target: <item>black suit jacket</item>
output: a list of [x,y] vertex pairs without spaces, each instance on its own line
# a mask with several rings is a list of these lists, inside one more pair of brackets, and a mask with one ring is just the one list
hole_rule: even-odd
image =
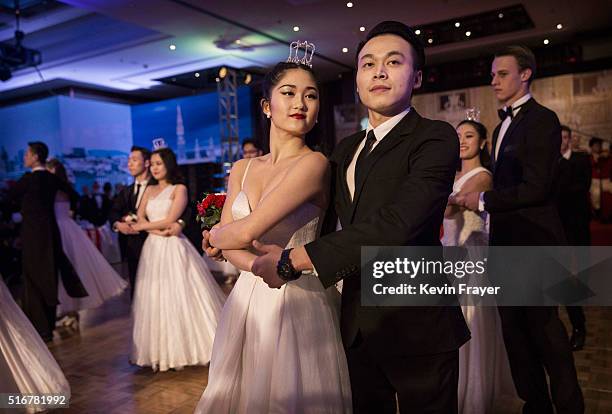
[[[470,338],[460,307],[362,307],[360,303],[361,287],[360,270],[361,246],[440,245],[439,233],[448,196],[451,192],[459,153],[456,131],[448,123],[422,118],[413,108],[373,150],[366,160],[352,202],[346,182],[346,170],[365,135],[363,131],[344,139],[336,148],[330,159],[332,167],[332,200],[325,221],[325,230],[328,234],[305,246],[324,286],[330,286],[343,278],[341,328],[345,347],[352,345],[359,331],[369,347],[376,352],[398,355],[433,354],[457,349]],[[337,217],[342,225],[342,230],[334,233]]]
[[20,209],[23,220],[21,227],[23,276],[31,282],[44,298],[45,303],[49,306],[57,305],[57,275],[60,270],[64,285],[69,295],[76,297],[88,296],[73,268],[63,252],[60,233],[56,222],[54,206],[56,193],[59,189],[69,195],[73,204],[78,196],[71,186],[46,170],[40,170],[31,173],[27,173],[17,182],[10,195],[13,200],[20,204]]
[[559,190],[557,200],[558,209],[567,240],[569,245],[590,245],[590,233],[589,224],[591,216],[590,195],[590,190],[592,175],[590,156],[584,152],[572,152],[569,160],[562,157],[559,161]]
[[[129,186],[125,187],[114,197],[112,205],[109,211],[108,218],[111,226],[113,226],[115,222],[121,221],[122,218],[129,214],[137,214],[136,202],[137,200],[134,191],[135,182]],[[136,235],[130,235],[126,236],[127,252],[127,258],[128,260],[137,262],[145,240],[148,235],[148,232],[141,232]]]
[[[485,210],[490,214],[490,245],[559,245],[566,241],[556,205],[556,195],[558,187],[558,171],[560,154],[561,134],[560,123],[555,113],[538,103],[533,99],[529,99],[521,108],[512,121],[502,141],[497,160],[493,151],[493,190],[484,193]],[[501,125],[496,126],[493,136],[493,149],[495,149]]]

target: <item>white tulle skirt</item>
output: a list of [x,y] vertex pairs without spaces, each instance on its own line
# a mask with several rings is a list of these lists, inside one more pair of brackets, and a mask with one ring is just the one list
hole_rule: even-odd
[[351,413],[351,393],[348,369],[338,325],[337,306],[339,295],[335,288],[325,290],[316,276],[306,275],[277,289],[270,289],[261,279],[248,272],[242,272],[225,305],[215,339],[207,386],[196,409],[196,413],[224,414],[249,413]]
[[209,363],[217,325],[226,297],[196,250],[185,237],[163,237],[150,234],[143,247],[138,268],[133,306],[133,344],[130,361],[141,366],[150,366],[155,370],[165,371],[171,368],[178,369],[190,365],[205,365]]
[[58,217],[57,221],[61,236],[63,250],[70,261],[89,295],[83,298],[73,298],[68,295],[60,280],[58,286],[58,296],[60,303],[58,307],[58,314],[74,311],[89,309],[97,307],[110,298],[121,293],[129,284],[119,276],[106,259],[86,235],[83,229],[72,219]]
[[[61,369],[32,325],[17,305],[0,277],[0,393],[45,394],[63,394],[70,398],[70,387]],[[44,410],[39,407],[31,407],[26,412],[35,412]]]

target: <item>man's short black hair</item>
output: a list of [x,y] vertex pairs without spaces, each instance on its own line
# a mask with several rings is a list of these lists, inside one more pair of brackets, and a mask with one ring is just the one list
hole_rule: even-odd
[[589,147],[593,147],[593,146],[598,144],[598,145],[602,146],[603,144],[603,140],[597,137],[592,137],[589,141]]
[[561,125],[561,131],[565,131],[569,133],[571,137],[572,131],[572,130],[569,126],[565,125]]
[[375,37],[388,34],[396,35],[407,41],[412,46],[413,52],[413,65],[415,70],[422,70],[425,64],[425,53],[423,44],[419,38],[410,27],[403,23],[396,21],[383,21],[371,29],[367,35],[365,40],[361,41],[358,46],[355,59],[358,61],[360,52],[368,41]]
[[38,160],[41,164],[45,163],[48,157],[49,153],[48,147],[45,143],[38,141],[34,141],[32,142],[28,142],[28,145],[30,149],[33,154],[37,155],[38,159]]
[[143,158],[145,161],[150,160],[151,155],[151,151],[144,147],[136,146],[132,146],[130,152],[138,151],[139,152],[142,154]]

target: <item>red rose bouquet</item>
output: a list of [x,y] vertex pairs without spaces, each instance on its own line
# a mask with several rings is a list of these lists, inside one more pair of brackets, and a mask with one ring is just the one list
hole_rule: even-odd
[[197,213],[196,221],[200,222],[201,228],[209,230],[215,225],[220,222],[222,210],[226,199],[226,193],[205,193],[203,198],[197,205],[198,215]]

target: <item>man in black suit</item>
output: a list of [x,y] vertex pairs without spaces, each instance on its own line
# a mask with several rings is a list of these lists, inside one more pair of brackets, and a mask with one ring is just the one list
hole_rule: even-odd
[[[126,237],[126,252],[131,291],[131,297],[133,297],[139,260],[143,245],[148,233],[135,231],[130,227],[129,223],[136,221],[136,214],[144,193],[151,180],[149,169],[151,152],[144,147],[132,146],[128,161],[128,169],[135,182],[123,188],[120,193],[116,195],[109,213],[109,219],[113,230]],[[185,225],[185,221],[189,214],[188,207],[179,221],[171,225],[166,231],[168,236],[179,235]]]
[[[520,46],[508,46],[496,54],[492,64],[492,84],[496,97],[504,108],[498,112],[502,121],[494,131],[492,153],[493,190],[482,193],[470,193],[457,197],[453,202],[475,211],[487,211],[490,215],[490,245],[497,246],[563,245],[566,241],[556,205],[556,196],[561,138],[560,124],[555,113],[536,102],[530,95],[529,88],[536,69],[534,54],[528,49]],[[503,333],[514,382],[519,396],[525,401],[523,413],[553,414],[544,368],[549,373],[551,392],[557,413],[582,413],[584,409],[583,397],[578,382],[571,349],[565,329],[558,316],[558,307],[499,307]],[[500,277],[512,277],[511,270]]]
[[24,312],[43,339],[48,342],[52,339],[56,316],[56,307],[58,303],[58,271],[61,275],[63,283],[68,294],[73,297],[88,296],[70,262],[62,251],[61,238],[55,216],[54,205],[56,193],[60,190],[71,196],[72,201],[76,201],[77,195],[70,185],[45,169],[45,164],[48,154],[48,147],[43,142],[30,142],[24,156],[24,165],[33,171],[24,175],[11,190],[10,198],[19,203],[22,217],[21,233],[22,249],[22,268],[24,283],[22,302]]
[[[423,46],[411,29],[402,23],[387,20],[374,27],[357,50],[357,85],[360,98],[369,111],[368,129],[343,139],[330,158],[332,169],[332,200],[326,219],[326,235],[305,246],[282,252],[279,246],[260,246],[267,253],[256,260],[252,270],[274,288],[299,276],[299,272],[315,269],[326,288],[343,279],[341,330],[349,365],[354,413],[396,413],[397,401],[402,412],[457,413],[458,349],[470,336],[459,306],[437,307],[365,307],[360,304],[361,286],[360,272],[361,246],[440,246],[439,233],[448,196],[451,192],[459,151],[456,131],[446,123],[422,118],[411,106],[412,91],[421,85],[425,57]],[[290,270],[291,274],[277,274],[277,266]]]
[[[590,158],[588,153],[574,150],[575,143],[572,134],[572,129],[562,124],[561,158],[559,168],[559,192],[557,200],[558,210],[569,246],[589,246],[591,242],[590,227],[591,212],[590,199],[591,176],[592,174]],[[567,306],[566,309],[572,325],[572,334],[570,341],[573,350],[578,351],[584,347],[586,336],[585,318],[583,308],[579,306]]]

